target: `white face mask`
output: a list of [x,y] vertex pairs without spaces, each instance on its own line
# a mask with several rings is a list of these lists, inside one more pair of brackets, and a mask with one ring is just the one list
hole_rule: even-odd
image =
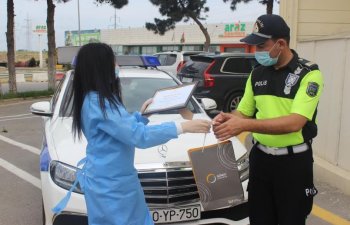
[[270,57],[270,53],[273,48],[274,48],[277,43],[277,41],[270,50],[271,51],[259,51],[255,52],[255,57],[259,64],[263,65],[264,66],[271,66],[276,64],[278,60],[279,56],[281,52],[279,53],[277,57],[273,58]]
[[118,77],[119,77],[119,73],[120,69],[119,71],[119,66],[116,66],[115,69],[115,76]]

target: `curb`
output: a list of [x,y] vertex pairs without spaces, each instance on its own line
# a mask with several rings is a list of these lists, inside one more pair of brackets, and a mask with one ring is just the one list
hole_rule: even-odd
[[337,188],[347,195],[350,195],[350,171],[347,171],[339,167],[334,165],[319,157],[315,155],[314,156],[314,176],[323,181]]

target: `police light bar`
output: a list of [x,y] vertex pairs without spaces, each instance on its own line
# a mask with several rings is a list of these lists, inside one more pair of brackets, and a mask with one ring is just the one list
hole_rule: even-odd
[[119,66],[133,66],[152,67],[156,67],[161,65],[157,57],[155,56],[151,56],[141,55],[143,56],[135,55],[117,55],[116,58],[116,62],[118,65]]

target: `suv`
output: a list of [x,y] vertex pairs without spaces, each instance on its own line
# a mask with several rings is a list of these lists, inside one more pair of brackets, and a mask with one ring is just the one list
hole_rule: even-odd
[[176,75],[184,65],[186,62],[190,60],[190,56],[196,55],[201,53],[205,53],[202,51],[167,51],[169,52],[164,52],[156,53],[155,55],[158,59],[161,65],[162,66],[158,66],[159,69],[163,70],[172,74],[172,75]]
[[243,95],[247,79],[254,66],[258,64],[254,57],[254,54],[244,53],[223,53],[219,54],[202,54],[195,56],[191,56],[191,61],[187,62],[178,74],[178,78],[184,83],[197,81],[199,82],[193,95],[198,99],[205,98],[210,98],[215,100],[217,104],[217,110],[221,110],[225,112],[231,112],[237,107]]

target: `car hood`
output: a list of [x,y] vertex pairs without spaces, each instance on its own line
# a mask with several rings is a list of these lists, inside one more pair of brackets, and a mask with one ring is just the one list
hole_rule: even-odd
[[[202,147],[203,145],[210,145],[218,142],[213,133],[212,132],[205,135],[204,133],[196,134],[188,133],[179,135],[179,137],[161,145],[145,149],[136,149],[135,156],[135,167],[139,169],[156,168],[162,168],[172,166],[176,167],[187,164],[190,161],[187,153],[188,149]],[[81,140],[74,140],[71,129],[72,119],[70,118],[66,118],[57,120],[55,127],[51,129],[51,136],[53,141],[54,149],[55,153],[50,155],[56,155],[58,160],[73,166],[77,165],[78,161],[84,157],[85,157],[85,150],[87,142],[84,136]],[[170,114],[164,115],[153,115],[149,118],[150,122],[149,124],[158,124],[167,121],[181,122],[185,120],[179,114]],[[231,139],[235,152],[235,155],[237,159],[246,153],[246,149],[236,137]],[[204,119],[211,120],[206,114],[195,114],[193,119]]]

